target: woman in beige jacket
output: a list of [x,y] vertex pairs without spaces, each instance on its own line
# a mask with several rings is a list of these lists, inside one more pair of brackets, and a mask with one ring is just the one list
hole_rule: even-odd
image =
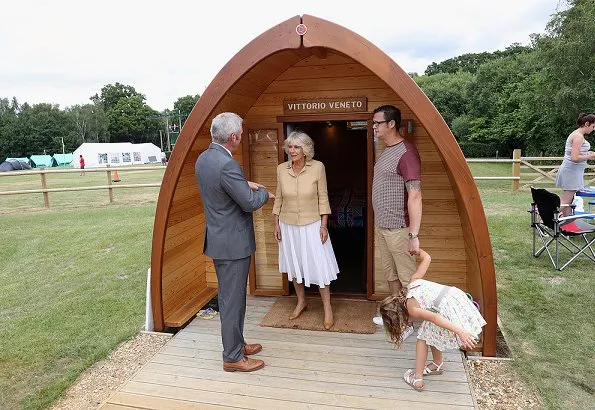
[[290,159],[277,167],[277,188],[273,211],[275,218],[274,235],[279,244],[279,271],[287,274],[289,280],[293,281],[298,301],[290,319],[297,319],[307,308],[305,297],[305,286],[318,285],[324,308],[324,328],[328,330],[335,324],[330,299],[330,282],[336,278],[339,271],[327,228],[328,216],[331,212],[328,197],[325,169],[322,163],[313,159],[314,153],[314,144],[310,137],[302,132],[292,132],[285,142],[285,151]]

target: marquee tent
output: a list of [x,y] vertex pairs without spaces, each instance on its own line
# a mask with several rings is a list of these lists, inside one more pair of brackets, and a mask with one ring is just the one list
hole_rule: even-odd
[[161,162],[161,149],[152,143],[135,144],[129,143],[84,143],[73,152],[73,162],[75,167],[78,167],[80,154],[84,159],[86,168],[113,166],[122,166]]
[[53,157],[53,166],[61,167],[74,166],[73,161],[73,154],[68,153],[70,154],[54,154]]
[[39,168],[47,168],[52,167],[52,157],[49,155],[31,155],[30,157],[31,165],[32,167]]

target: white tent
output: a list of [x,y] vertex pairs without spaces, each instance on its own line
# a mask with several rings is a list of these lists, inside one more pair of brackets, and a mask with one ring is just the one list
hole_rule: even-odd
[[152,143],[133,144],[131,143],[84,143],[73,152],[73,164],[78,167],[80,155],[84,158],[86,168],[102,167],[111,166],[111,167],[151,163],[161,163],[161,149]]

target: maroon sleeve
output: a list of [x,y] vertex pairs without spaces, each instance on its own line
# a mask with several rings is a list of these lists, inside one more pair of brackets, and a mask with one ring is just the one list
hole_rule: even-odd
[[405,182],[412,180],[421,180],[421,162],[419,154],[415,148],[412,144],[406,144],[407,150],[401,158],[397,167],[397,171],[403,178]]

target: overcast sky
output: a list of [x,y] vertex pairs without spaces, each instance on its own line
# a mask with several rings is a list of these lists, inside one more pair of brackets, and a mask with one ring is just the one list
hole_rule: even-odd
[[543,32],[552,14],[560,10],[559,0],[479,0],[351,1],[319,0],[283,1],[143,0],[103,0],[99,1],[71,0],[4,0],[0,14],[0,98],[16,97],[21,102],[35,103],[44,102],[59,104],[61,108],[76,104],[84,104],[106,84],[118,82],[130,85],[147,97],[147,103],[156,110],[172,108],[175,100],[184,95],[202,93],[219,70],[246,44],[267,29],[295,15],[309,14],[335,22],[365,37],[392,57],[405,71],[423,73],[428,64],[466,53],[500,50],[515,42],[528,45],[530,34]]

